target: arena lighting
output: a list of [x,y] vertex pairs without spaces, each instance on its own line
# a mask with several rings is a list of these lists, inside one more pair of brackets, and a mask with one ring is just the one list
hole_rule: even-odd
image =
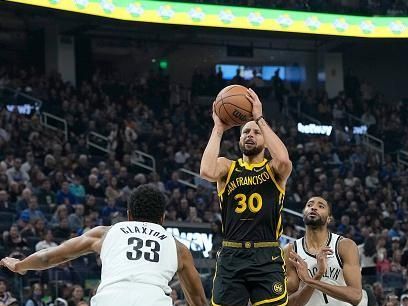
[[11,2],[15,2],[99,16],[124,20],[158,23],[231,28],[315,34],[373,38],[408,38],[408,17],[367,17],[306,12],[289,11],[243,7],[201,4],[158,1],[110,0],[5,0]]

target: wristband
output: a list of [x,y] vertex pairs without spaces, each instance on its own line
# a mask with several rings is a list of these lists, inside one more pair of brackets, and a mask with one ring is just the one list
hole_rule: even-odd
[[259,116],[256,120],[255,118],[255,123],[258,124],[259,120],[264,119],[265,119],[263,115]]

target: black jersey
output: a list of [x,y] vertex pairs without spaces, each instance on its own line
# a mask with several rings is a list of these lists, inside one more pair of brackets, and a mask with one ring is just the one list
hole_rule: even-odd
[[266,159],[262,162],[257,164],[249,164],[240,159],[231,164],[226,180],[225,188],[219,192],[219,199],[221,208],[224,239],[232,241],[275,241],[279,239],[283,229],[281,211],[283,207],[284,195],[284,191],[277,183]]

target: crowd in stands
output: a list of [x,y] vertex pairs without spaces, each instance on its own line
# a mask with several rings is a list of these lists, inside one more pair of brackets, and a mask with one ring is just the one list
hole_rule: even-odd
[[[384,1],[376,0],[350,0],[342,1],[330,0],[326,1],[320,0],[257,0],[238,0],[233,2],[233,5],[238,6],[260,7],[263,8],[278,9],[302,11],[307,11],[327,13],[362,15],[366,15],[370,16],[375,15],[400,16],[406,16],[408,12],[408,2],[405,0],[388,0]],[[223,5],[232,5],[231,1],[223,0],[210,0],[212,1],[199,0],[189,1],[183,0],[185,2],[192,2]]]
[[[2,68],[0,70],[0,86],[16,87],[44,101],[43,110],[64,118],[68,124],[68,140],[62,133],[47,129],[41,124],[38,114],[27,116],[1,108],[0,117],[0,229],[3,233],[1,253],[21,258],[36,250],[56,245],[68,238],[80,235],[96,225],[106,225],[125,219],[127,194],[140,184],[151,183],[167,194],[168,200],[166,216],[168,221],[211,223],[214,234],[214,251],[220,244],[220,214],[217,193],[202,182],[196,190],[179,182],[181,167],[198,172],[201,156],[213,124],[208,105],[202,106],[183,99],[170,99],[170,81],[163,71],[152,73],[148,79],[124,83],[115,81],[115,77],[98,72],[75,88],[71,84],[63,82],[58,74],[45,76],[32,69]],[[408,143],[406,118],[402,104],[398,106],[389,105],[365,83],[357,87],[348,88],[335,99],[328,99],[326,94],[302,90],[275,77],[263,98],[281,104],[283,120],[271,120],[270,124],[287,145],[294,167],[286,189],[286,207],[301,212],[307,198],[318,193],[333,203],[334,220],[332,230],[353,239],[361,250],[363,273],[379,305],[391,305],[393,294],[399,299],[407,288],[406,275],[408,263],[408,246],[406,236],[408,229],[408,169],[398,168],[393,154],[386,154],[384,160],[377,153],[368,151],[358,138],[346,132],[336,132],[332,137],[300,134],[296,128],[297,114],[288,110],[294,105],[301,105],[303,111],[325,122],[337,122],[343,128],[346,124],[343,117],[347,111],[367,121],[371,131],[386,141],[386,151],[390,153]],[[92,286],[85,282],[100,273],[100,260],[92,255],[41,273],[30,273],[23,278],[24,286],[32,288],[25,293],[26,305],[88,305],[83,298],[93,296]],[[206,76],[197,72],[193,78],[192,95],[200,95],[210,91],[213,95],[226,84],[221,75]],[[226,132],[221,149],[222,155],[235,159],[240,155],[237,143],[239,128]],[[132,163],[134,149],[154,155],[157,163],[156,172],[150,173]],[[86,146],[86,138],[92,131],[108,137],[109,155]],[[14,305],[15,301],[7,289],[17,284],[4,281],[14,279],[5,271],[0,271],[4,278],[0,280],[0,305]],[[302,221],[285,214],[284,235],[298,238],[302,233],[297,226]],[[255,78],[249,83],[239,78],[233,81],[260,89],[265,85]],[[173,291],[172,298],[181,306],[184,302],[178,299],[179,292]],[[398,136],[389,137],[398,131]],[[58,295],[53,294],[58,287]]]

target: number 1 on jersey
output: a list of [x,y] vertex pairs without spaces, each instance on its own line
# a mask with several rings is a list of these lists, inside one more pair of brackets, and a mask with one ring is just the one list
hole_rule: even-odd
[[237,213],[243,213],[248,207],[251,212],[255,213],[259,212],[262,207],[262,199],[261,195],[257,193],[253,193],[248,197],[248,201],[245,194],[239,194],[235,195],[234,199],[238,201],[237,206],[235,209],[236,214]]

